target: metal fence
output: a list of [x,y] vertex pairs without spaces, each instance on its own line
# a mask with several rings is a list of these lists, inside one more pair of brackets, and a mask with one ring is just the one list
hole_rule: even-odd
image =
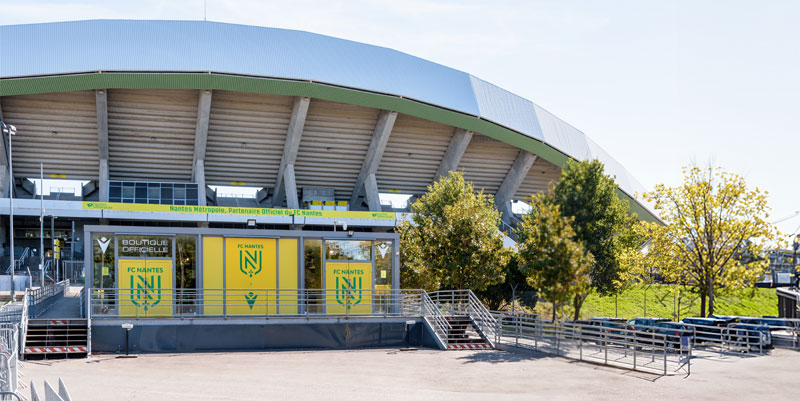
[[683,373],[689,374],[692,352],[690,344],[682,343],[680,335],[676,336],[655,332],[647,333],[623,327],[608,327],[570,322],[550,322],[539,319],[537,315],[518,313],[513,315],[498,312],[494,312],[498,327],[496,339],[498,346],[523,348],[578,360],[666,375]]
[[19,325],[14,323],[2,323],[0,326],[0,400],[20,399],[16,394],[19,389],[19,370],[20,366],[19,359]]
[[63,296],[70,284],[70,280],[64,280],[57,283],[33,289],[28,289],[26,293],[28,295],[29,313],[30,317],[34,318],[42,314]]
[[251,317],[255,316],[270,317],[379,316],[386,317],[399,316],[425,316],[424,299],[427,295],[423,290],[355,289],[290,289],[167,289],[94,289],[90,290],[88,303],[92,318],[160,318]]

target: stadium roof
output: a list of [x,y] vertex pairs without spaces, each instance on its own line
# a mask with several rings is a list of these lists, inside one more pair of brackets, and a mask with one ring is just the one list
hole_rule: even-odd
[[562,165],[568,157],[580,160],[596,158],[605,164],[607,172],[615,176],[619,187],[633,202],[635,211],[652,215],[633,195],[645,191],[631,174],[587,135],[530,101],[469,74],[391,49],[300,31],[200,21],[91,20],[69,22],[0,26],[0,96],[108,88],[146,88],[221,89],[312,97],[396,111],[477,132],[528,151],[556,165]]

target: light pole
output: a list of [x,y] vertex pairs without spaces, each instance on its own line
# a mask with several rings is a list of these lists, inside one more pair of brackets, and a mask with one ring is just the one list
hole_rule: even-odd
[[9,212],[10,226],[10,247],[11,269],[11,281],[10,298],[13,303],[15,300],[15,287],[14,283],[15,265],[14,242],[13,204],[13,197],[14,183],[12,157],[12,138],[16,133],[16,126],[6,124],[0,120],[0,128],[2,132],[9,135],[8,140],[9,146],[8,151],[9,173],[9,194],[10,208]]
[[797,234],[794,239],[792,244],[793,250],[792,269],[796,270],[795,271],[795,287],[800,288],[800,271],[797,270],[797,252],[800,247],[800,234]]

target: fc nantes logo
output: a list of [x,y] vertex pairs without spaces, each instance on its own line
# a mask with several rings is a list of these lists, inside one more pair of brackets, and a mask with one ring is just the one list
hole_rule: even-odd
[[159,304],[162,298],[161,281],[161,276],[150,276],[148,283],[148,278],[142,275],[130,276],[130,298],[132,303],[138,307],[142,307],[145,311]]
[[353,306],[360,304],[362,300],[362,277],[354,277],[350,279],[337,276],[336,279],[336,299],[339,304],[346,305],[346,309],[349,310]]
[[[263,258],[261,250],[247,251],[249,250],[240,250],[240,271],[248,277],[252,277],[259,274],[262,270],[262,264]],[[259,296],[251,291],[247,294],[244,294],[245,299],[250,309],[252,310],[257,298]]]
[[240,250],[240,271],[249,277],[252,277],[260,273],[262,269],[262,250],[249,251],[245,250]]

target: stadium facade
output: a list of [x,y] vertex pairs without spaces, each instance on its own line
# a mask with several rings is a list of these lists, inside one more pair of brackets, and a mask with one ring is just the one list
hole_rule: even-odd
[[[434,180],[454,169],[494,198],[508,225],[516,223],[511,203],[547,189],[568,159],[600,159],[615,178],[621,195],[643,219],[656,219],[633,195],[644,191],[631,174],[585,134],[530,101],[466,73],[389,49],[305,32],[209,22],[97,20],[56,23],[0,26],[0,120],[17,128],[16,135],[4,135],[0,163],[0,215],[4,266],[11,266],[12,239],[16,275],[36,277],[41,263],[48,279],[85,281],[88,308],[99,318],[93,328],[99,349],[113,350],[119,347],[118,320],[148,318],[171,322],[196,317],[399,315],[399,244],[393,229],[407,209],[381,203],[381,194],[421,195]],[[45,178],[82,181],[78,191],[51,189],[42,202],[35,187],[42,167]],[[254,197],[226,196],[220,187],[253,187]],[[355,306],[348,292],[343,303],[339,292],[344,288],[368,291]],[[39,216],[45,210],[45,261],[41,261]],[[170,346],[151,345],[153,350],[203,347],[179,343],[174,331]],[[161,338],[155,331],[138,333],[144,350],[145,338]],[[324,343],[312,328],[304,334]],[[14,231],[9,228],[13,196]]]

